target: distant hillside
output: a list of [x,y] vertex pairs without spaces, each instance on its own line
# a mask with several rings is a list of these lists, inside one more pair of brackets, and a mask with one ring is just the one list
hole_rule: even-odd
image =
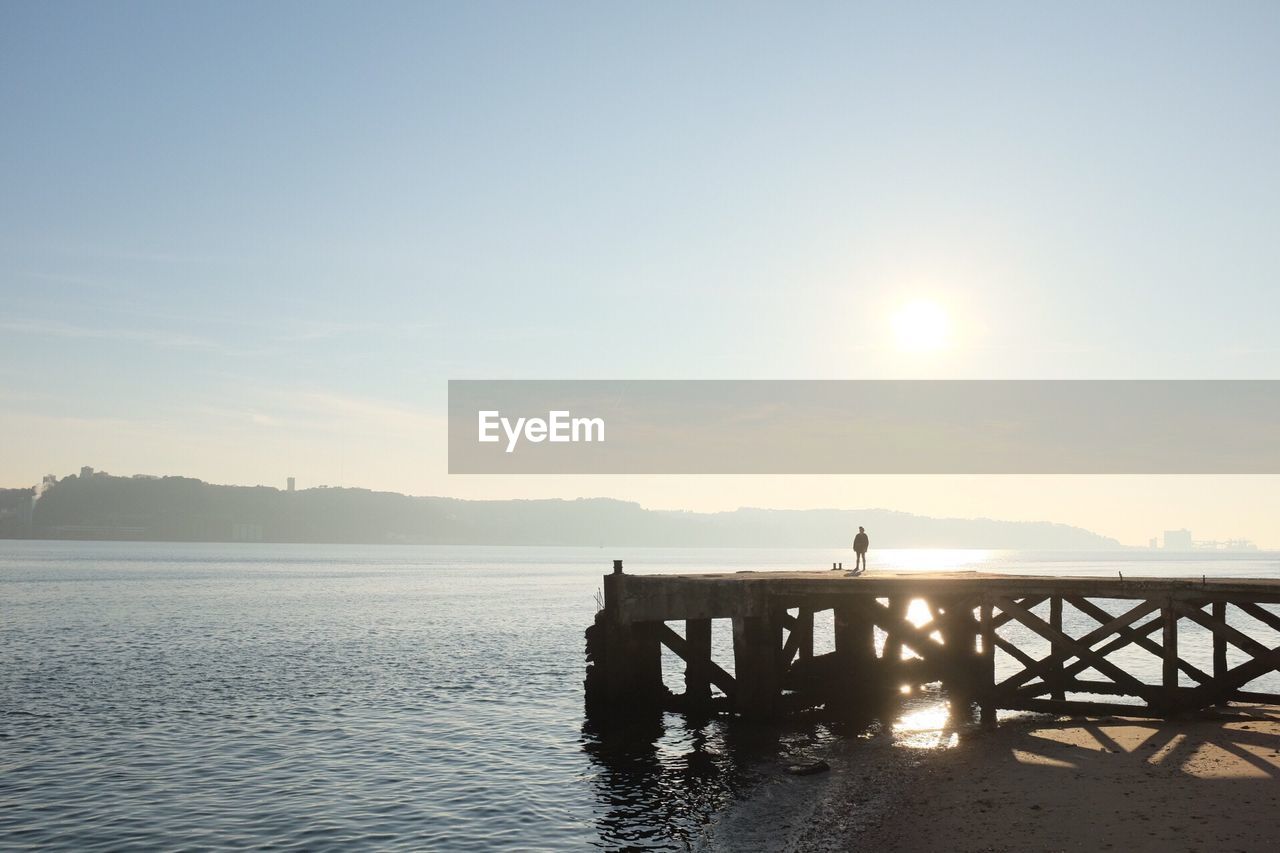
[[97,473],[68,477],[47,486],[31,506],[33,489],[4,491],[7,513],[0,537],[340,543],[428,543],[432,544],[786,547],[847,547],[858,525],[866,526],[876,547],[956,547],[1065,550],[1118,548],[1121,543],[1076,527],[1040,522],[1009,522],[984,519],[938,519],[885,510],[790,510],[744,509],[713,514],[646,510],[636,503],[605,499],[474,501],[339,488],[316,488],[290,493],[273,488],[214,485],[184,477],[126,478]]
[[0,489],[0,538],[19,538],[25,535],[30,526],[31,501],[35,492],[35,488],[21,488],[19,489]]

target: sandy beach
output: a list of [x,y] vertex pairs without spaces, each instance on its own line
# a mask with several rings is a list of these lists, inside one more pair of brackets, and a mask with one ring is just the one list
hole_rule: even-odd
[[1018,718],[1005,720],[994,731],[974,728],[923,730],[908,738],[886,734],[837,747],[829,757],[832,772],[815,777],[790,777],[782,770],[713,830],[711,849],[764,849],[798,851],[1098,851],[1274,851],[1280,840],[1280,707],[1247,707],[1218,716],[1167,722],[1116,718]]
[[1132,719],[1009,721],[994,731],[979,731],[960,738],[956,748],[935,751],[917,766],[917,775],[875,830],[854,841],[850,849],[884,850],[1019,851],[1117,850],[1250,851],[1274,850],[1280,841],[1280,812],[1275,808],[1280,789],[1280,708],[1238,709],[1221,717],[1168,722]]

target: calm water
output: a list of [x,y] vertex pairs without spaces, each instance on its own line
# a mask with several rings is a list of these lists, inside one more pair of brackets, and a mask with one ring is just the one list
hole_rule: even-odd
[[[810,722],[771,732],[716,720],[696,725],[672,714],[622,733],[585,729],[582,716],[583,630],[592,620],[601,576],[618,555],[636,572],[828,567],[849,552],[715,550],[385,547],[8,541],[0,549],[0,848],[45,845],[90,849],[242,847],[456,849],[702,848],[717,817],[793,754],[813,754],[853,733]],[[1280,576],[1275,554],[1230,555],[1208,560],[1153,554],[1069,555],[966,552],[874,552],[872,570],[958,567],[1069,574]],[[901,743],[929,742],[927,726],[898,726]],[[902,719],[931,718],[927,707],[916,706]],[[719,631],[717,659],[732,666]]]

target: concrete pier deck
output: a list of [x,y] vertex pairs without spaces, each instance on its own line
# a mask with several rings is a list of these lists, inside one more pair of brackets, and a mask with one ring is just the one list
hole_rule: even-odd
[[[604,577],[604,606],[588,634],[587,709],[597,711],[658,705],[683,708],[708,707],[715,693],[724,695],[720,705],[745,716],[768,718],[795,708],[837,707],[911,684],[942,681],[956,697],[978,703],[987,718],[999,707],[1068,712],[1118,710],[1162,717],[1236,700],[1280,699],[1248,689],[1251,681],[1280,667],[1280,636],[1259,639],[1267,630],[1280,635],[1280,579],[1044,576],[970,572],[870,573],[855,577],[850,571],[770,571],[674,575],[632,575],[617,571]],[[1160,658],[1163,677],[1158,685],[1145,683],[1107,656],[1132,644]],[[712,621],[732,622],[734,657],[733,675],[710,658]],[[1213,662],[1212,673],[1191,664],[1179,650],[1179,625],[1195,624],[1206,630],[1185,633],[1195,642],[1210,644]],[[673,696],[662,684],[661,649],[664,645],[686,662],[686,693]],[[834,611],[834,653],[814,656],[814,613]],[[1073,637],[1064,630],[1064,607],[1084,615],[1088,630]],[[914,601],[929,614],[924,625],[906,618]],[[1247,656],[1246,662],[1228,667],[1228,646]],[[1098,696],[1127,697],[1125,704],[1098,700]],[[1001,678],[996,680],[996,655],[1002,659]],[[683,622],[683,634],[668,624]]]
[[792,608],[803,603],[833,605],[845,597],[909,595],[918,598],[983,595],[1085,595],[1089,597],[1123,599],[1165,595],[1188,599],[1244,597],[1256,602],[1280,602],[1280,579],[1207,578],[1194,580],[1139,576],[1045,576],[964,571],[904,573],[876,572],[854,577],[850,571],[783,570],[671,575],[618,574],[605,576],[606,609],[616,608],[616,618],[624,622],[754,616],[781,602]]

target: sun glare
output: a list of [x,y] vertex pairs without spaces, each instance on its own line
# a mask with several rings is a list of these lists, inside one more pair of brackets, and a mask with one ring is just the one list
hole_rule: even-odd
[[899,349],[908,352],[926,352],[939,350],[947,346],[950,337],[951,327],[949,317],[941,305],[931,300],[919,299],[905,304],[892,316],[892,326],[896,343]]

